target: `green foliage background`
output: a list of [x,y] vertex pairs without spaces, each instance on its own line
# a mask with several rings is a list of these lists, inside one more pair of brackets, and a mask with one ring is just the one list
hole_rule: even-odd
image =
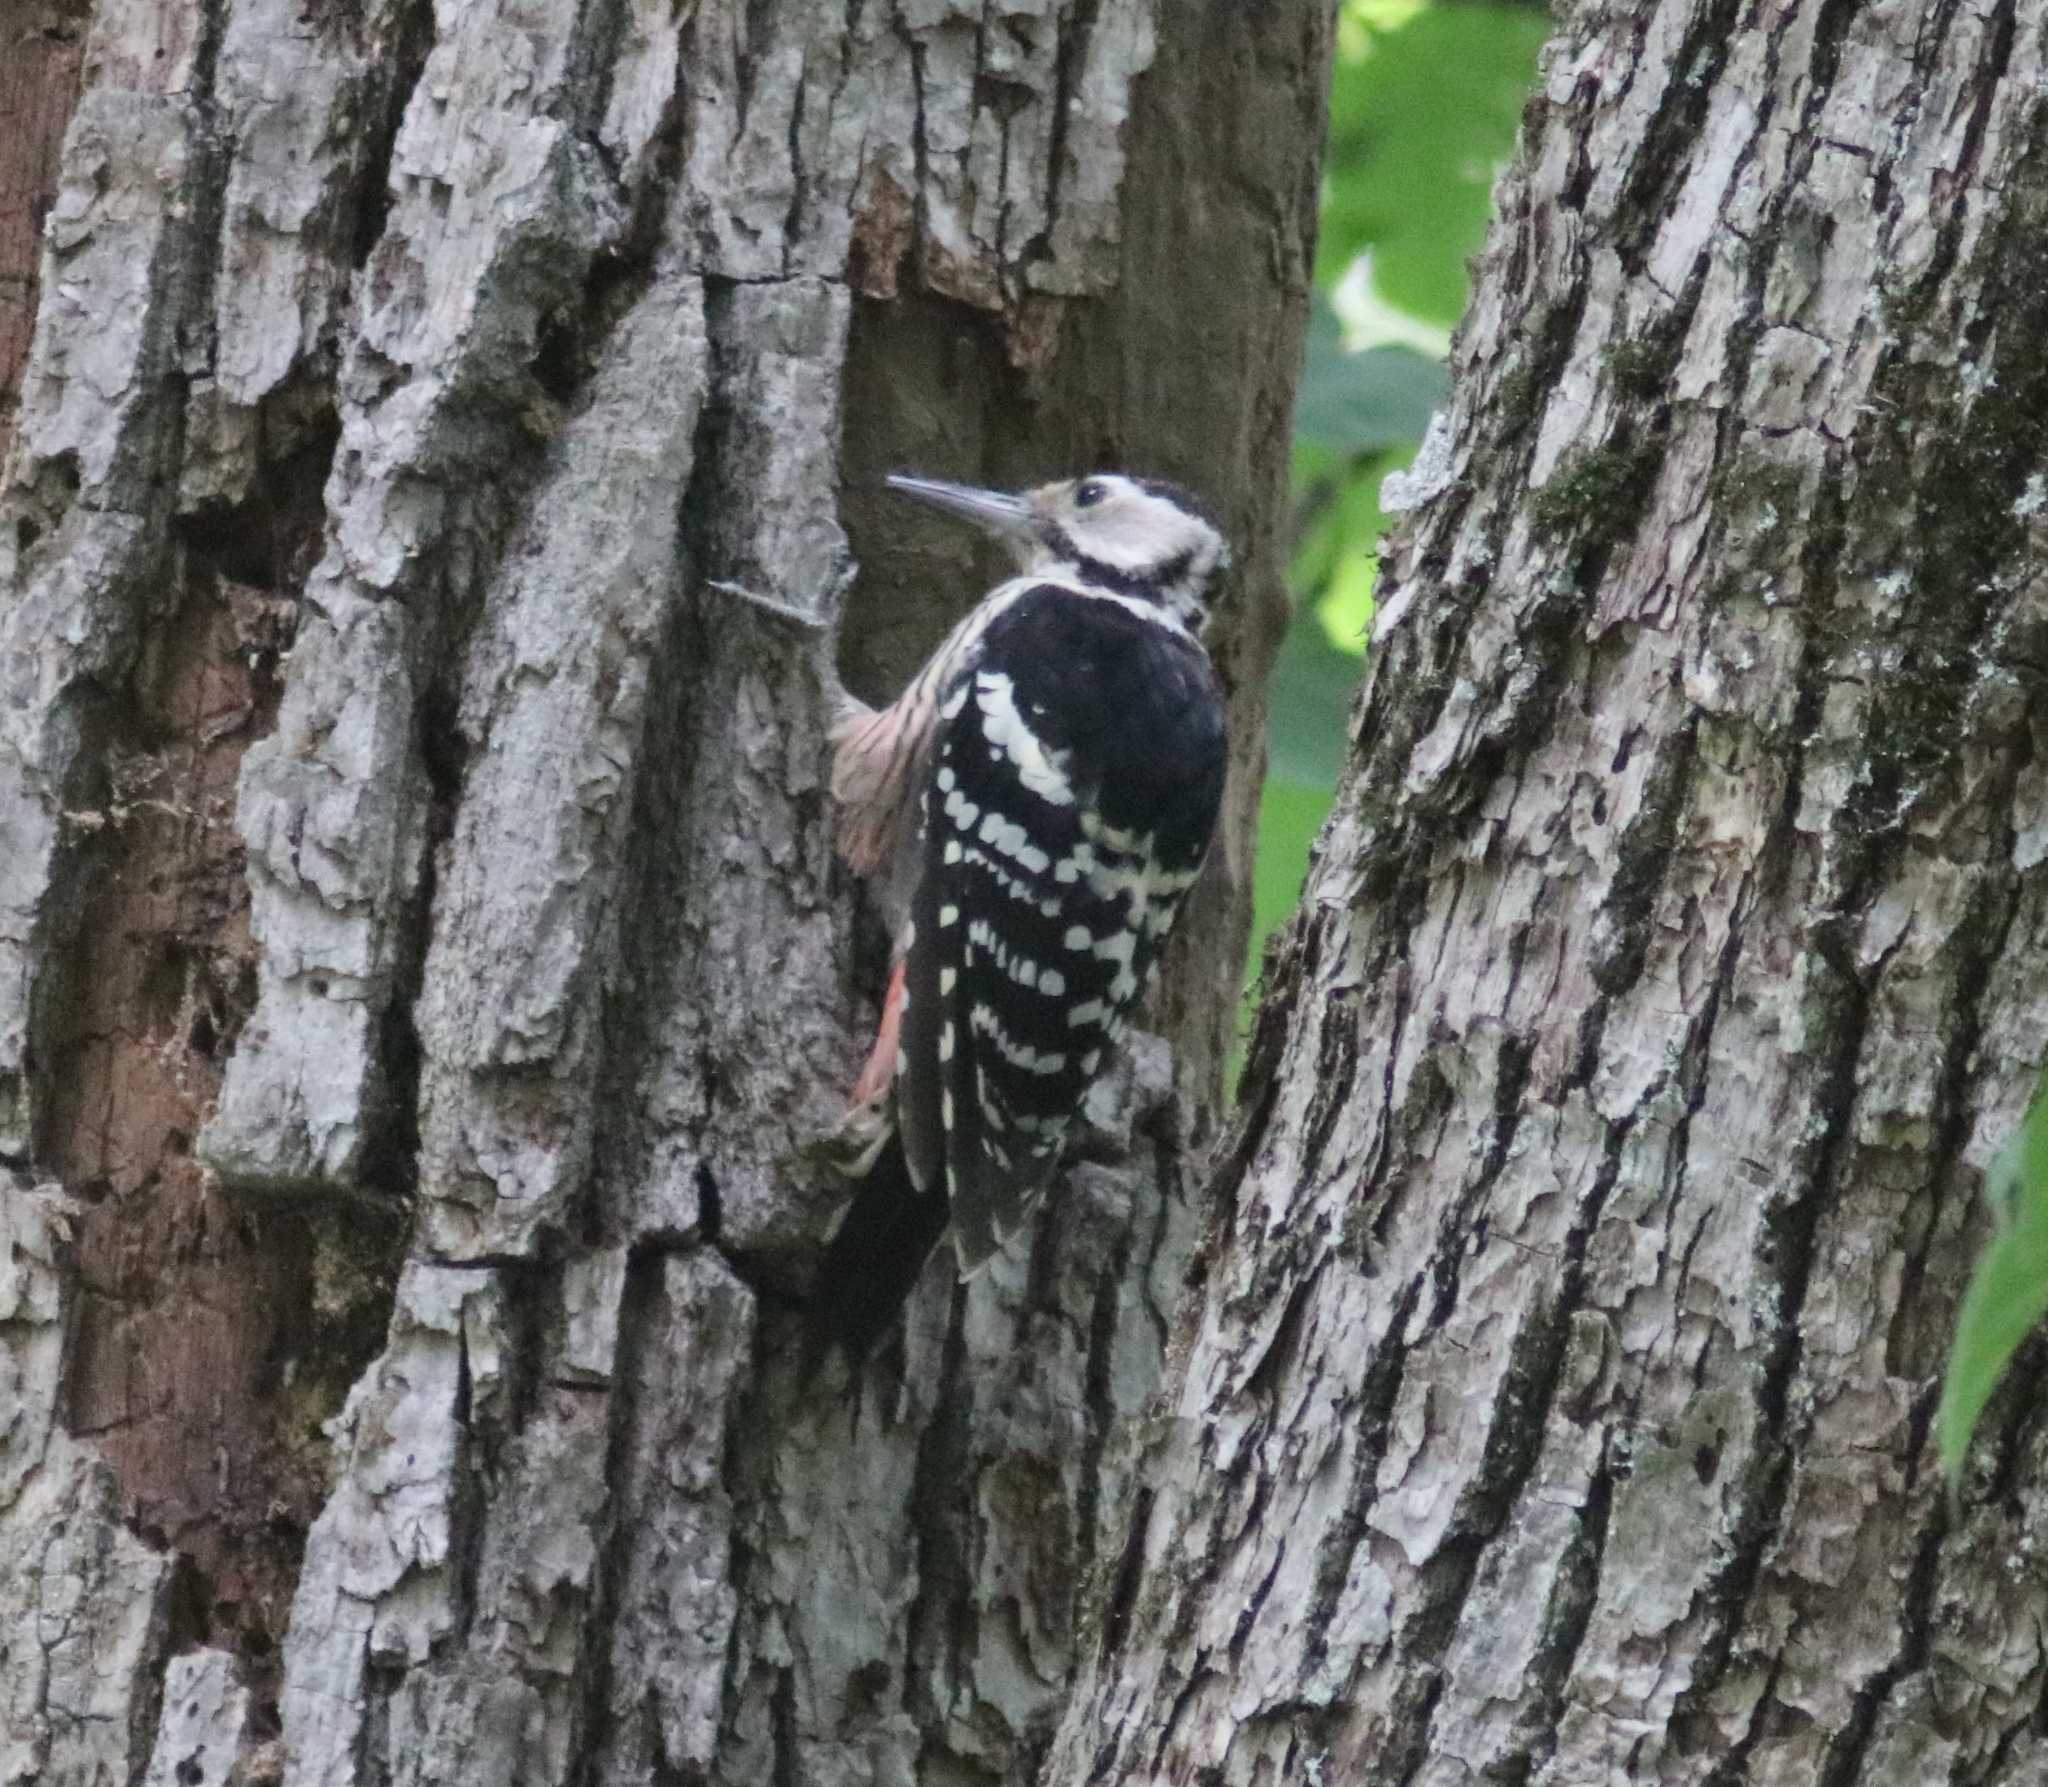
[[1964,1465],[1974,1427],[2017,1349],[2048,1311],[2048,1099],[2038,1094],[2021,1127],[1987,1173],[1985,1191],[1994,1214],[1994,1230],[1979,1259],[1964,1299],[1936,1423],[1937,1439],[1945,1471],[1953,1483]]
[[1276,668],[1255,886],[1255,952],[1292,911],[1346,753],[1349,708],[1361,676],[1383,520],[1376,499],[1381,479],[1410,460],[1447,385],[1442,359],[1467,295],[1467,262],[1484,240],[1494,176],[1507,159],[1550,21],[1546,10],[1526,4],[1431,4],[1426,0],[1346,0],[1340,12],[1314,310],[1295,420],[1295,543],[1290,575],[1297,612]]

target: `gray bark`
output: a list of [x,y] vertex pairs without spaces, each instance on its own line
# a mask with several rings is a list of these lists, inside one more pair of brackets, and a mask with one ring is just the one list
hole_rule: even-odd
[[[1245,568],[1218,641],[1247,772],[1281,603],[1275,558],[1329,41],[1320,6],[860,3],[104,0],[92,14],[55,184],[0,500],[0,1146],[19,1178],[1,1197],[0,1779],[68,1782],[517,1783],[966,1781],[1028,1778],[1052,1735],[1129,1496],[1130,1447],[1196,1229],[1185,1162],[1213,1136],[1242,935],[1254,772],[1236,777],[1218,866],[1189,914],[1153,1027],[1094,1106],[1090,1145],[1036,1239],[964,1292],[929,1274],[902,1337],[857,1383],[797,1383],[795,1299],[841,1192],[809,1157],[850,1088],[879,991],[879,939],[831,851],[823,724],[834,680],[882,696],[980,592],[957,542],[886,507],[878,476],[895,465],[1011,483],[1122,461],[1180,476],[1218,501]],[[724,585],[774,596],[812,624],[771,615]]]
[[1980,1171],[2021,1115],[2048,1050],[2042,651],[2048,592],[2048,19],[2038,5],[1659,4],[1576,8],[1553,45],[1455,352],[1456,398],[1409,478],[1350,769],[1260,1022],[1200,1293],[1186,1316],[1111,1620],[1056,1743],[1048,1781],[1894,1783],[2041,1781],[2048,1446],[2033,1352],[1992,1412],[1951,1513],[1928,1431],[1961,1283],[1985,1227]]

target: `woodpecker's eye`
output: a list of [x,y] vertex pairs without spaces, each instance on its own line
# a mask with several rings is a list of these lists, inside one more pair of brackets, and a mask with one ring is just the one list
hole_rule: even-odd
[[1108,487],[1100,480],[1088,479],[1083,481],[1076,487],[1073,500],[1077,509],[1089,508],[1101,502],[1108,494]]

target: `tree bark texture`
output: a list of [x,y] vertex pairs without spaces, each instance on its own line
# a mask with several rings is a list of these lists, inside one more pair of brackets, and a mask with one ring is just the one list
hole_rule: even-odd
[[796,1298],[840,1192],[807,1152],[837,1116],[874,1019],[886,944],[832,855],[823,730],[834,680],[884,696],[986,585],[957,540],[889,506],[879,476],[897,466],[1009,484],[1119,462],[1179,475],[1218,503],[1243,567],[1219,637],[1241,762],[1253,766],[1280,603],[1276,553],[1330,44],[1321,4],[722,0],[109,0],[0,78],[0,116],[69,117],[34,270],[7,261],[40,162],[1,160],[0,353],[40,280],[0,499],[0,1144],[14,1179],[0,1203],[0,1780],[48,1783],[969,1782],[1028,1779],[1049,1742],[1126,1517],[1132,1424],[1152,1389],[1196,1224],[1182,1163],[1213,1134],[1243,936],[1254,772],[1237,776],[1217,865],[1187,917],[1150,1036],[1093,1103],[1088,1148],[1036,1238],[964,1292],[929,1274],[900,1340],[855,1383],[798,1383]]
[[11,434],[16,397],[32,334],[42,225],[54,196],[61,138],[77,93],[86,10],[77,0],[55,0],[47,6],[21,6],[0,28],[0,457]]
[[2019,1120],[2048,1049],[2048,705],[2048,78],[2041,6],[1665,0],[1576,9],[1551,47],[1454,356],[1455,400],[1395,496],[1411,506],[1382,584],[1382,641],[1355,719],[1353,758],[1255,1039],[1201,1292],[1183,1333],[1108,1631],[1056,1745],[1052,1780],[1875,1784],[2043,1780],[2048,1452],[2035,1353],[1991,1413],[1951,1515],[1928,1430],[1962,1279],[1985,1228],[1979,1170]]

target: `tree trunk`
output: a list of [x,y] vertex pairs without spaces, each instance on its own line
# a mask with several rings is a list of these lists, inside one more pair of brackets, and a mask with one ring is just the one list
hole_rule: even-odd
[[[844,7],[676,0],[99,0],[50,209],[0,513],[0,1143],[16,1178],[0,1203],[0,1779],[48,1783],[971,1782],[1029,1778],[1064,1706],[1103,1553],[1127,1520],[1128,1430],[1152,1389],[1196,1224],[1181,1162],[1212,1137],[1243,939],[1254,773],[1237,775],[1217,867],[1189,913],[1164,995],[1038,1239],[963,1292],[929,1273],[900,1340],[853,1385],[797,1382],[797,1296],[840,1193],[808,1156],[851,1087],[885,967],[879,930],[832,857],[822,730],[835,674],[872,699],[895,685],[984,587],[955,542],[890,505],[878,482],[894,466],[1009,483],[1122,462],[1181,476],[1220,506],[1244,567],[1219,643],[1242,767],[1254,765],[1280,602],[1276,556],[1330,36],[1321,4],[901,0]],[[81,55],[57,7],[43,64],[7,62],[0,112],[61,123]],[[6,261],[41,162],[0,146],[0,378],[32,269]]]
[[2048,706],[2048,83],[2040,6],[1662,3],[1578,10],[1550,51],[1455,355],[1456,399],[1397,495],[1413,507],[1382,584],[1383,637],[1355,723],[1353,758],[1262,1017],[1215,1200],[1219,1224],[1185,1328],[1106,1636],[1056,1745],[1049,1781],[2032,1783],[2045,1775],[2047,1431],[2029,1373],[1995,1405],[1952,1513],[1928,1432],[1961,1280],[1984,1229],[1979,1170],[2018,1121],[2048,1049]]

